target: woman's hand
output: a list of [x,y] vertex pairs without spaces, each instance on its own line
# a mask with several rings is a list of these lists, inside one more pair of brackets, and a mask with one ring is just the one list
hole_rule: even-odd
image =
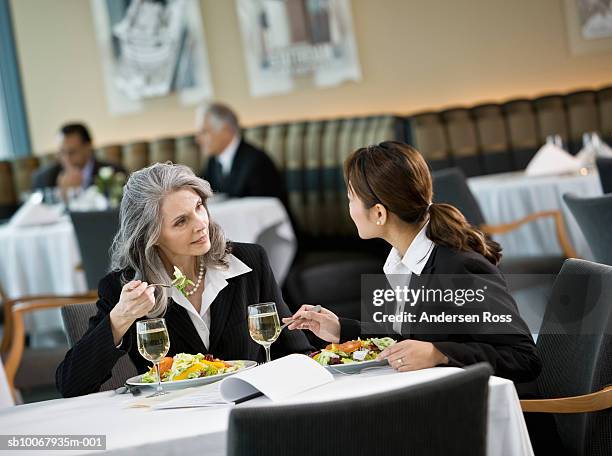
[[295,320],[287,326],[289,330],[299,329],[307,329],[311,331],[320,338],[326,341],[334,343],[338,343],[340,339],[340,323],[338,317],[332,312],[322,307],[319,313],[310,311],[313,305],[302,305],[298,311],[291,317],[281,319],[285,323]]
[[378,360],[387,359],[390,366],[401,372],[411,371],[416,370],[433,367],[439,365],[448,363],[448,358],[439,351],[436,348],[432,343],[409,339],[401,341],[387,348],[380,353],[377,358]]
[[125,284],[122,290],[119,301],[115,307],[111,310],[110,315],[111,326],[115,345],[119,344],[123,336],[134,322],[138,319],[148,314],[155,305],[154,287],[148,287],[147,282],[143,282],[139,280],[135,280]]

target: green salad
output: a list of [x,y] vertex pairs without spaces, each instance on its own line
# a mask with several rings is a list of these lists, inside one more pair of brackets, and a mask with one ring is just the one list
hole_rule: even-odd
[[336,365],[362,362],[375,360],[380,352],[386,348],[396,343],[394,339],[387,337],[381,338],[370,338],[363,340],[359,339],[346,342],[342,344],[330,344],[324,349],[310,354],[310,356],[322,365]]
[[[172,357],[166,357],[160,363],[160,373],[162,382],[167,382],[191,379],[238,371],[244,367],[244,362],[236,361],[229,363],[215,358],[211,355],[204,355],[200,353],[193,355],[184,353],[180,353]],[[146,383],[157,383],[157,376],[154,365],[149,371],[142,375],[141,382]]]

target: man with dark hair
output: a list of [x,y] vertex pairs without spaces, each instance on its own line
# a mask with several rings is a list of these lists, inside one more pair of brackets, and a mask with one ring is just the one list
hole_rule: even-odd
[[240,126],[236,115],[228,106],[218,103],[214,103],[208,106],[200,108],[197,113],[197,141],[204,156],[209,157],[207,166],[201,174],[204,179],[208,181],[215,192],[224,193],[231,197],[262,196],[278,197],[288,210],[288,201],[286,189],[281,175],[271,158],[262,150],[243,140],[240,135]]
[[94,179],[100,168],[110,166],[116,171],[126,172],[120,166],[95,160],[92,145],[92,139],[87,127],[80,123],[70,123],[61,127],[59,133],[59,143],[58,163],[48,166],[37,171],[33,177],[33,189],[41,189],[47,187],[59,187],[63,192],[72,187],[86,188],[94,183]]

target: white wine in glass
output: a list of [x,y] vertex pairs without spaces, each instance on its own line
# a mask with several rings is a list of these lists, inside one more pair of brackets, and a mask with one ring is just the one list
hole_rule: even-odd
[[261,345],[265,348],[266,356],[266,362],[271,362],[270,351],[270,345],[279,337],[281,330],[281,326],[275,303],[270,302],[248,306],[249,324],[249,332],[252,339],[257,343]]
[[156,369],[158,382],[156,392],[147,397],[152,397],[167,394],[163,389],[161,385],[161,380],[159,364],[169,351],[170,343],[167,327],[163,318],[152,319],[137,321],[137,343],[140,354],[146,359],[154,363]]

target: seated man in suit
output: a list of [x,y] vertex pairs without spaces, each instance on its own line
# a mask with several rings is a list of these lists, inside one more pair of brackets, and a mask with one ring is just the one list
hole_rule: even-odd
[[79,123],[70,123],[61,127],[59,134],[60,145],[57,163],[38,170],[33,176],[32,189],[42,189],[46,187],[58,187],[64,192],[69,188],[79,187],[86,188],[93,184],[100,168],[110,166],[116,171],[126,172],[119,166],[99,161],[95,157],[93,152],[91,136],[86,126]]
[[240,128],[236,114],[228,107],[219,103],[214,103],[198,110],[196,122],[198,130],[197,141],[203,154],[209,157],[207,165],[201,176],[210,183],[213,191],[226,194],[231,197],[262,196],[278,197],[288,209],[288,198],[282,177],[274,163],[266,153],[245,141],[240,137]]

